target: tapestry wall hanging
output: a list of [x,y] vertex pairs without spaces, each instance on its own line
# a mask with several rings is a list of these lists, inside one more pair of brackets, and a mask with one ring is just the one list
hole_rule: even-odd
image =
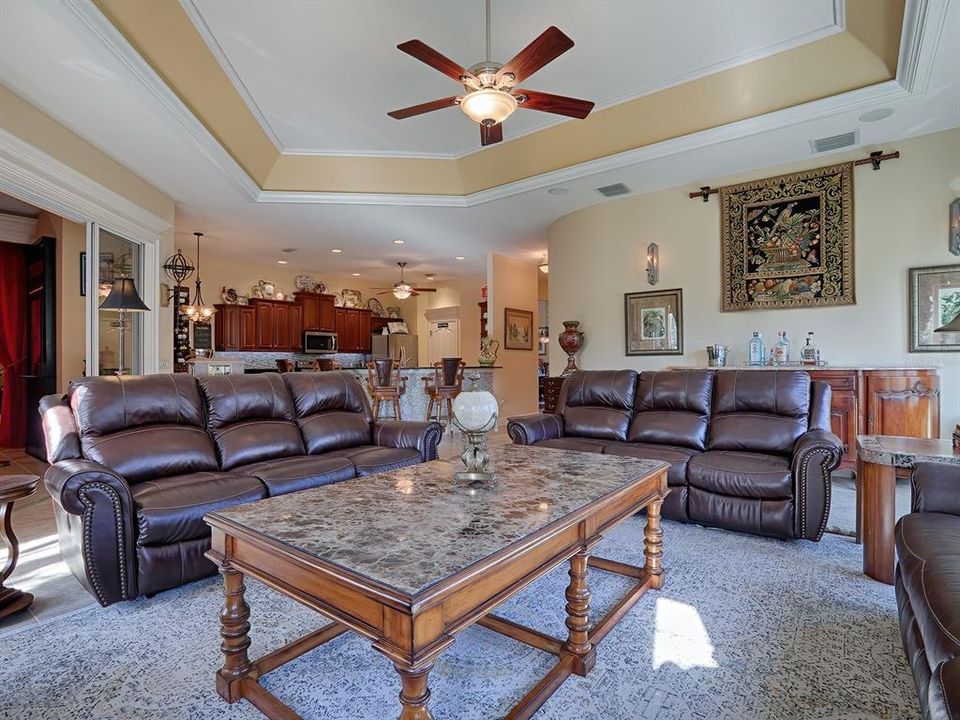
[[833,306],[855,304],[854,277],[853,183],[853,163],[838,165],[720,188],[722,261],[722,311]]

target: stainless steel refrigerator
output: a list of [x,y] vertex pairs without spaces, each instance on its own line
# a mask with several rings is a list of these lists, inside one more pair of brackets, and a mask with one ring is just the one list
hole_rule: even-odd
[[417,336],[408,334],[392,334],[388,335],[372,334],[372,355],[373,359],[390,357],[398,361],[402,356],[406,367],[417,367],[419,363],[418,358],[418,349]]

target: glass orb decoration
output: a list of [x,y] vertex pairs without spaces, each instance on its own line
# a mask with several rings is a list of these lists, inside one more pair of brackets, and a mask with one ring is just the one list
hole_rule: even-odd
[[453,412],[458,426],[466,432],[483,432],[492,428],[496,421],[499,408],[496,399],[490,392],[483,390],[462,391],[453,401]]

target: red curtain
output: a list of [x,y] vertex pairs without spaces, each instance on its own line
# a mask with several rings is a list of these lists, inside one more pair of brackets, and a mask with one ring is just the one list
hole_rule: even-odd
[[20,376],[26,374],[28,323],[26,300],[26,261],[23,246],[0,242],[0,365],[4,374],[2,398],[0,402],[0,447],[17,448],[25,446],[27,414],[25,388]]

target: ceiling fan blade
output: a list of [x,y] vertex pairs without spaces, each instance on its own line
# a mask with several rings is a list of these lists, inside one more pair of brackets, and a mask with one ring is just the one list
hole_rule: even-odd
[[388,115],[395,119],[403,119],[425,113],[430,112],[448,107],[456,106],[457,96],[449,97],[405,108],[389,112]]
[[387,290],[382,292],[375,293],[379,296],[380,295],[392,294],[393,292],[392,288],[391,290]]
[[418,39],[414,39],[397,45],[397,49],[423,62],[460,83],[462,77],[473,78],[474,76],[467,70],[458,64],[427,45]]
[[516,83],[519,83],[573,47],[575,42],[557,28],[551,26],[502,67],[497,76],[502,78],[507,72],[513,75]]
[[502,123],[498,123],[498,124],[491,126],[480,125],[481,142],[482,146],[498,143],[502,141],[503,137]]
[[594,102],[563,96],[522,89],[513,91],[514,96],[526,96],[525,100],[518,107],[563,115],[580,119],[587,118],[594,106]]
[[416,293],[424,293],[437,292],[437,288],[413,288],[412,290]]

